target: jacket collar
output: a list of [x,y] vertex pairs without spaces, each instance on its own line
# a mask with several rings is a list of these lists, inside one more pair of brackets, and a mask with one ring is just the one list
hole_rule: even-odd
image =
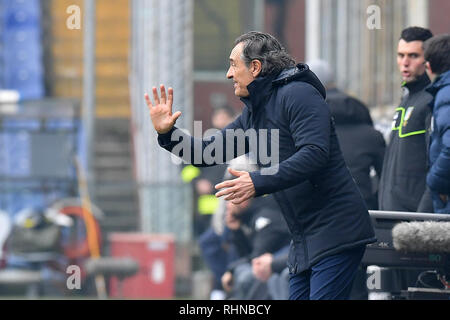
[[277,75],[267,75],[269,76],[259,77],[252,81],[247,87],[248,93],[249,91],[249,96],[241,99],[247,106],[251,112],[255,111],[265,102],[272,92],[273,88],[273,81]]
[[435,95],[441,88],[445,86],[450,85],[450,71],[448,71],[438,76],[433,83],[429,86],[428,86],[426,90],[433,95]]
[[326,98],[326,91],[322,84],[315,74],[310,70],[308,65],[300,63],[295,66],[283,70],[275,74],[257,78],[247,86],[249,97],[240,99],[247,105],[250,112],[255,111],[263,104],[272,93],[275,87],[282,86],[293,81],[300,81],[305,82],[311,85],[316,89],[317,89],[324,99]]
[[422,90],[428,86],[431,82],[425,71],[424,74],[420,76],[417,80],[409,83],[403,83],[402,86],[407,88],[410,94],[418,92]]

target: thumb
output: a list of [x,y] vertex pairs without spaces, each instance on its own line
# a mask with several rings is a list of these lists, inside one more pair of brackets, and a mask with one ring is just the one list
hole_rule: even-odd
[[239,177],[246,173],[245,171],[238,171],[231,168],[228,168],[228,171],[234,176]]
[[175,123],[181,115],[182,113],[179,111],[177,112],[176,113],[172,115],[172,121]]

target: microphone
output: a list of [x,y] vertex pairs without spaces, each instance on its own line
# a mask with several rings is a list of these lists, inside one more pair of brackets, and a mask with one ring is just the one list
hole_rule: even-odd
[[450,222],[420,221],[422,222],[414,221],[412,222],[403,222],[396,225],[392,230],[392,235],[394,248],[399,251],[415,252],[420,253],[450,253]]

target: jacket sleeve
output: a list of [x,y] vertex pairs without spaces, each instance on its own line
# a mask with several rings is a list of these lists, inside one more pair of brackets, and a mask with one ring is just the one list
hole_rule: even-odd
[[237,129],[243,129],[242,118],[242,114],[235,121],[231,123],[225,128],[219,131],[215,135],[202,139],[193,137],[181,129],[174,126],[170,131],[164,134],[159,134],[157,139],[160,146],[183,160],[187,163],[199,167],[206,167],[224,163],[249,152],[248,140],[246,139],[244,143],[237,143],[236,137],[231,138],[227,138],[227,132],[233,132]]
[[433,164],[427,176],[427,183],[431,190],[443,194],[450,195],[450,104],[447,104],[440,107],[437,112],[435,119],[436,127],[434,130],[438,130],[438,132],[441,137],[441,149],[437,158]]
[[296,185],[307,179],[315,174],[326,166],[329,156],[330,135],[331,127],[331,117],[329,108],[325,101],[318,91],[307,83],[297,83],[282,99],[282,105],[281,107],[285,109],[286,119],[295,145],[296,151],[293,155],[275,166],[250,173],[256,192],[255,196],[260,196],[264,194],[273,193]]
[[274,257],[272,262],[271,267],[273,273],[281,273],[286,267],[287,269],[288,253],[285,253],[278,256]]
[[375,136],[373,150],[374,148],[373,159],[373,165],[378,177],[380,178],[381,176],[382,169],[385,151],[386,147],[386,143],[383,136],[379,131],[375,131]]

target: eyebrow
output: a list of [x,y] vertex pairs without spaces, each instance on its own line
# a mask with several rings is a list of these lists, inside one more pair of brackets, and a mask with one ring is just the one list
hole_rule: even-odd
[[414,55],[420,55],[420,53],[414,52],[404,53],[406,52],[399,52],[396,54],[401,55],[405,55],[409,56]]

